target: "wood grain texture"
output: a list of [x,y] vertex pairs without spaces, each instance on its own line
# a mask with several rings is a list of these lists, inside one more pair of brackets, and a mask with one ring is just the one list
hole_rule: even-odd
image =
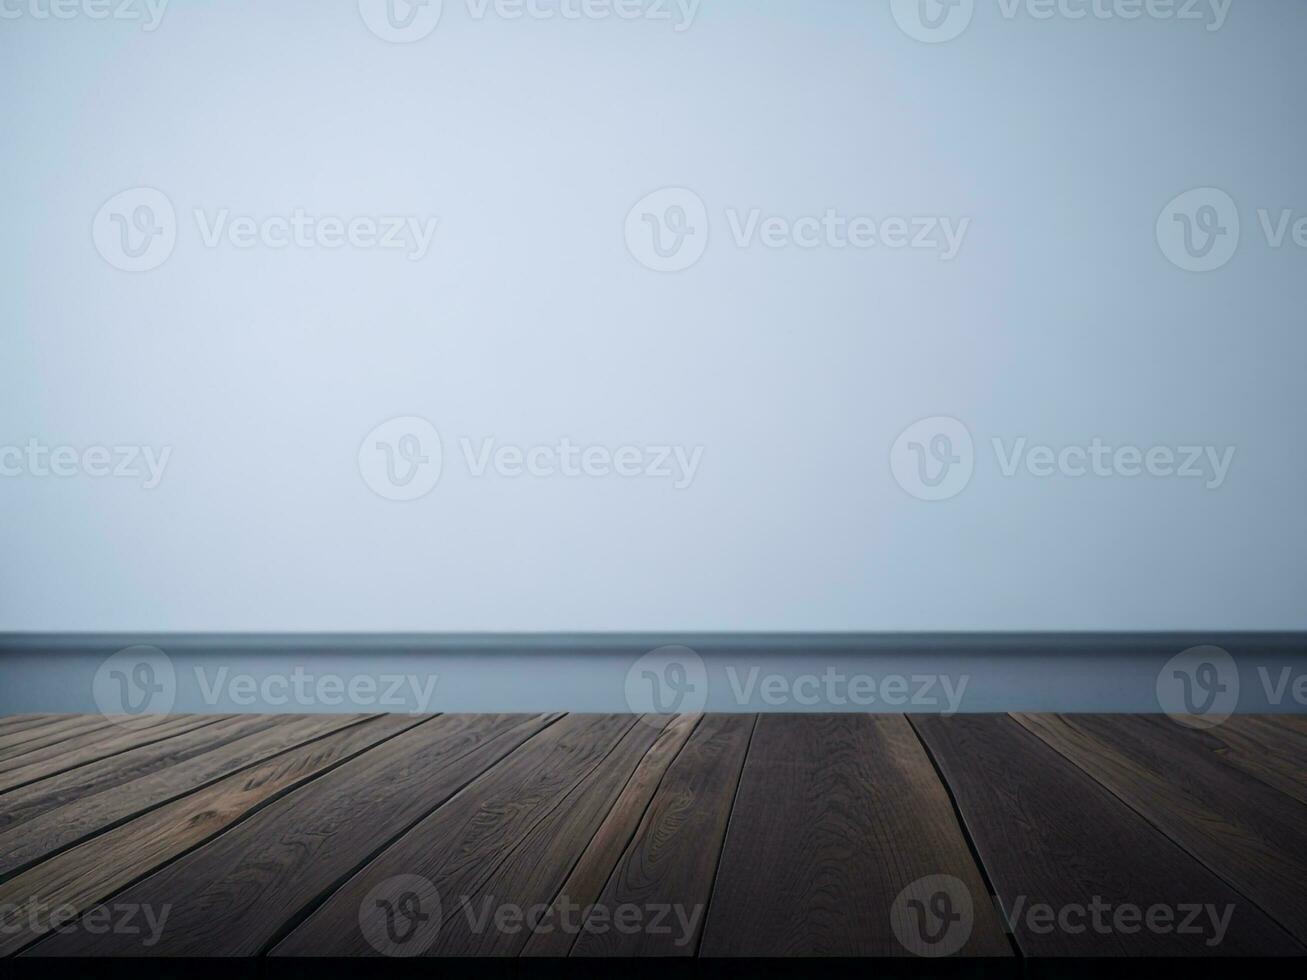
[[49,930],[49,922],[33,914],[37,901],[48,907],[69,907],[80,913],[164,864],[209,839],[279,795],[305,783],[331,767],[418,724],[421,718],[396,715],[369,719],[290,750],[136,818],[0,883],[0,909],[8,912],[0,918],[0,955],[9,955],[35,942]]
[[1237,715],[1229,718],[1220,727],[1201,733],[1220,745],[1213,748],[1225,761],[1307,805],[1307,732],[1301,732],[1279,720],[1283,716],[1263,716]]
[[4,761],[34,750],[58,743],[83,734],[109,728],[114,725],[114,721],[107,717],[99,715],[78,715],[57,717],[42,724],[9,734],[0,734],[0,761]]
[[903,956],[912,951],[897,940],[892,924],[898,897],[910,883],[930,875],[952,875],[972,896],[971,930],[959,956],[1010,956],[1013,952],[959,826],[949,796],[911,727],[902,716],[844,714],[812,715],[761,715],[753,737],[712,898],[700,954],[707,956]]
[[[948,782],[976,848],[1024,953],[1033,956],[1076,955],[1298,955],[1304,949],[1259,909],[1052,748],[1008,716],[957,715],[952,717],[912,716],[912,722],[925,741]],[[1167,909],[1175,919],[1168,928],[1146,928],[1130,921],[1128,913],[1116,926],[1117,909]],[[1204,915],[1184,924],[1190,910],[1229,911],[1228,927],[1223,932]],[[1094,923],[1107,914],[1107,928],[1101,931]],[[1108,907],[1109,913],[1095,912],[1096,905]]]
[[[446,918],[429,952],[438,955],[477,956],[516,956],[532,934],[532,923],[542,930],[575,933],[579,909],[557,910],[568,914],[549,915],[570,870],[579,859],[643,757],[655,743],[671,719],[667,716],[645,716],[629,728],[614,748],[577,785],[527,833],[500,864],[460,901],[463,908]],[[506,928],[486,928],[493,919],[486,913],[503,907],[504,902],[525,910],[548,909],[532,922],[511,920]]]
[[155,716],[137,719],[106,729],[97,729],[42,748],[17,755],[0,762],[0,792],[7,790],[145,745],[213,723],[213,716]]
[[[577,956],[628,955],[657,956],[693,956],[696,952],[738,781],[756,718],[752,715],[706,715],[666,773],[636,831],[605,886],[570,953]],[[676,923],[668,931],[655,934],[647,928],[621,932],[612,920],[620,906],[637,906],[644,921],[662,913],[664,923]]]
[[[1307,721],[1283,716],[1236,716],[1217,728],[1193,732],[1159,716],[912,716],[837,714],[739,716],[226,716],[139,718],[106,726],[103,716],[0,718],[0,740],[11,738],[0,778],[32,777],[0,793],[0,954],[56,956],[376,953],[392,942],[406,891],[394,891],[398,877],[415,874],[439,891],[438,915],[404,920],[422,927],[421,950],[434,955],[722,956],[937,953],[921,928],[939,891],[913,891],[922,880],[955,882],[972,902],[957,952],[1034,955],[1306,954],[1299,939],[1307,868]],[[89,924],[124,907],[168,914],[162,934],[93,931]],[[65,906],[84,916],[54,933],[39,908]],[[392,901],[382,914],[363,915],[377,894]],[[1000,893],[1002,909],[985,901],[989,888]]]
[[568,797],[569,792],[607,758],[636,721],[629,715],[569,715],[535,736],[419,823],[352,879],[274,950],[274,955],[376,955],[380,952],[364,929],[380,926],[388,911],[379,903],[366,901],[370,893],[398,875],[416,875],[428,881],[440,897],[441,908],[422,933],[412,938],[427,953],[443,922],[465,913],[478,887],[532,830]]
[[291,923],[329,895],[396,837],[552,721],[552,716],[492,715],[442,715],[418,725],[298,789],[115,897],[115,901],[173,908],[161,941],[147,948],[138,936],[76,932],[50,935],[23,954],[39,956],[86,955],[253,955],[261,952]]
[[[271,727],[275,722],[271,716],[214,716],[214,723],[164,740],[126,752],[32,784],[11,790],[3,795],[4,806],[0,810],[0,833],[45,812],[189,759],[233,739]],[[0,846],[0,860],[4,852]]]
[[[9,874],[136,814],[176,798],[214,780],[272,756],[284,750],[363,720],[361,715],[306,715],[298,716],[261,716],[266,723],[243,735],[212,746],[208,751],[191,753],[182,764],[150,771],[128,782],[116,784],[91,795],[81,795],[62,806],[52,807],[16,826],[0,831],[0,874]],[[195,735],[201,738],[221,725],[217,724],[156,744],[162,747]],[[33,784],[35,790],[65,778],[63,776]],[[83,770],[78,768],[64,775],[75,780]],[[112,764],[118,757],[103,760]]]
[[612,871],[633,837],[653,796],[665,773],[703,716],[697,714],[674,717],[659,734],[657,739],[638,762],[634,771],[593,836],[578,857],[549,908],[538,920],[542,928],[533,930],[520,950],[520,956],[567,956],[576,938],[575,931],[559,928],[543,928],[547,924],[562,921],[564,915],[578,915],[573,910],[586,908],[597,900]]
[[1159,716],[1118,715],[1026,715],[1017,719],[1028,729],[1097,781],[1271,916],[1303,942],[1307,944],[1307,812],[1301,803],[1230,761],[1229,747],[1218,732],[1192,731]]
[[0,716],[0,738],[6,735],[56,719],[59,715],[29,713]]

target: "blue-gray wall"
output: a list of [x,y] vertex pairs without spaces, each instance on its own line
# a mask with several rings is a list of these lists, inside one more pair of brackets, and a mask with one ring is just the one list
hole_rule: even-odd
[[[1295,0],[1147,3],[1125,0],[962,3],[931,37],[911,0],[701,0],[692,19],[672,0],[668,20],[478,19],[463,0],[446,0],[436,29],[406,44],[378,38],[372,1],[248,0],[168,3],[160,23],[34,16],[29,0],[8,0],[0,27],[0,448],[0,630],[644,630],[1299,629],[1307,627],[1307,468],[1300,435],[1307,408],[1307,250],[1293,239],[1307,205],[1303,108],[1307,5]],[[438,219],[428,250],[204,242],[212,221],[289,216],[299,207],[310,217]],[[488,437],[524,450],[570,441],[628,457],[640,476],[475,474],[475,452]],[[736,244],[732,224],[758,218],[870,217],[891,242],[843,248],[808,221],[816,246]],[[415,500],[388,499],[379,442],[432,459],[432,428],[441,439],[440,481]],[[1200,455],[1193,476],[1132,474],[1130,453],[1080,477],[1076,459],[1097,437],[1105,447]],[[893,219],[946,219],[959,247],[892,247]],[[1003,459],[1021,445],[1074,451],[1051,476],[1003,472]],[[124,476],[103,476],[94,445],[169,453],[156,481],[139,456]],[[156,230],[167,258],[140,272],[114,242]],[[694,232],[670,261],[653,252],[647,218]],[[77,453],[68,476],[44,475],[31,442]],[[660,446],[698,456],[692,479],[659,475]]]

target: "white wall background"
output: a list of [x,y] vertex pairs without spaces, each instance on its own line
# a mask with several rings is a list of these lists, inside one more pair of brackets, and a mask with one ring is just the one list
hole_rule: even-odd
[[[1205,0],[1201,20],[1004,16],[1012,0],[977,0],[968,28],[946,44],[908,37],[885,0],[703,0],[687,30],[657,20],[477,19],[463,0],[446,0],[438,27],[418,42],[391,45],[370,33],[355,1],[171,2],[153,32],[132,21],[40,18],[29,0],[8,0],[0,27],[0,447],[12,447],[0,485],[0,630],[750,630],[1307,628],[1303,424],[1307,411],[1307,248],[1267,242],[1256,212],[1307,214],[1303,114],[1307,4],[1235,0],[1219,30]],[[432,248],[419,262],[384,249],[206,245],[195,215],[289,216],[297,207],[312,215],[438,217]],[[942,216],[971,222],[954,260],[925,249],[736,246],[726,212],[772,215]],[[458,442],[489,437],[501,444],[703,447],[695,479],[472,475]],[[1222,485],[1167,476],[1003,476],[991,444],[1235,447]],[[710,234],[703,258],[678,274],[645,269],[623,241],[627,211],[646,193],[670,185],[691,188],[706,204]],[[444,468],[430,494],[402,503],[375,494],[359,471],[359,445],[376,425],[400,415],[428,418],[441,435]],[[924,503],[903,490],[890,470],[891,445],[908,424],[931,415],[960,419],[975,441],[974,475],[951,499]],[[1176,194],[1211,185],[1237,203],[1242,237],[1229,263],[1211,272],[1183,272],[1160,249],[1154,224]],[[150,272],[122,272],[98,253],[91,228],[107,199],[141,185],[162,191],[176,210],[176,248]],[[24,454],[37,445],[172,447],[162,479],[41,475]]]

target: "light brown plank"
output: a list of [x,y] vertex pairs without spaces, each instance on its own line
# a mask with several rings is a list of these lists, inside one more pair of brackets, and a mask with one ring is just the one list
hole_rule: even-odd
[[89,732],[59,743],[16,756],[0,763],[0,792],[48,777],[144,745],[214,723],[213,716],[180,715],[176,716],[151,716],[125,724]]
[[48,811],[182,761],[233,739],[272,726],[273,720],[266,716],[213,716],[216,721],[212,724],[81,767],[75,772],[65,773],[6,792],[3,796],[4,805],[0,809],[0,833]]
[[52,745],[55,745],[86,733],[112,728],[115,723],[111,718],[100,715],[75,715],[71,716],[59,716],[55,720],[5,736],[0,735],[0,762],[21,756],[26,753]]
[[49,931],[49,920],[33,914],[37,900],[45,907],[69,907],[80,913],[109,898],[112,894],[209,839],[262,806],[347,759],[418,724],[422,719],[406,715],[390,715],[366,720],[297,747],[136,818],[37,865],[0,884],[0,909],[12,913],[0,919],[0,956],[13,954]]
[[114,902],[172,908],[166,930],[157,944],[147,947],[142,936],[77,932],[49,935],[25,952],[32,956],[111,956],[115,955],[196,956],[254,955],[331,893],[390,842],[488,768],[554,720],[551,716],[493,715],[442,715],[420,724],[292,792],[115,897]]
[[353,878],[273,951],[273,955],[378,955],[374,937],[383,933],[385,912],[373,893],[398,875],[423,877],[440,897],[440,909],[422,910],[432,918],[407,940],[413,944],[402,951],[433,953],[431,942],[445,922],[465,912],[463,905],[502,860],[602,762],[636,722],[630,715],[569,715],[540,733],[420,822]]
[[[585,853],[597,830],[642,759],[661,735],[671,716],[647,716],[628,729],[614,749],[555,807],[529,831],[490,875],[458,899],[462,907],[446,918],[428,952],[444,956],[516,956],[532,934],[525,916],[535,910],[551,908],[571,869]],[[554,917],[540,915],[534,921],[541,928],[565,934],[578,923],[579,916],[570,912]],[[500,920],[506,902],[510,904],[506,919]],[[517,909],[525,913],[518,920]]]
[[[360,721],[363,715],[305,715],[297,716],[264,716],[245,734],[205,751],[192,753],[175,764],[149,772],[131,781],[117,784],[92,795],[80,796],[0,832],[0,873],[10,873],[142,811],[175,799],[216,779],[270,757],[286,749]],[[89,766],[31,785],[35,790],[66,778],[74,780]],[[194,735],[201,737],[220,726],[221,722],[155,745],[165,746]],[[102,761],[110,765],[131,752]]]
[[[755,715],[705,715],[667,772],[633,838],[615,868],[570,953],[575,956],[631,955],[650,956],[693,956],[696,952],[735,793],[755,721]],[[620,932],[613,917],[627,904],[641,909],[642,926],[664,911],[663,925],[670,919],[678,926],[656,934],[649,928]]]
[[[580,915],[575,910],[584,909],[596,901],[613,870],[636,831],[651,799],[671,763],[703,716],[696,714],[677,716],[660,732],[656,741],[640,760],[634,772],[551,903],[549,911],[539,920],[542,925],[560,922],[567,916],[577,919]],[[541,928],[529,936],[519,953],[528,956],[567,956],[576,938],[575,930],[559,928]]]

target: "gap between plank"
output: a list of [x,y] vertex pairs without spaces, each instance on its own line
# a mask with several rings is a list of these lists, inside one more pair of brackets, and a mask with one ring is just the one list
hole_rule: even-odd
[[[253,955],[257,957],[267,957],[273,949],[301,925],[342,887],[376,860],[381,854],[470,784],[490,769],[485,769],[469,777],[440,802],[420,815],[369,853],[286,919]],[[558,713],[537,731],[528,736],[521,744],[493,763],[492,768],[517,751],[524,745],[561,720],[566,713]],[[476,750],[481,745],[473,745],[461,756],[447,761],[446,766],[450,766]],[[509,728],[484,744],[491,744],[511,734],[513,729]],[[549,718],[548,713],[539,716]]]
[[[291,784],[257,803],[234,820],[200,841],[182,850],[122,885],[77,914],[70,922],[77,922],[88,912],[103,905],[113,898],[230,831],[267,807],[365,753],[401,735],[411,731],[438,716],[432,715],[420,719],[413,724],[364,747],[332,764],[320,771]],[[345,732],[384,716],[375,715],[286,750],[295,751],[321,739]],[[20,956],[49,937],[52,933],[45,933],[26,945],[14,951],[13,956]],[[148,810],[135,816],[144,815]],[[275,756],[263,761],[271,761]],[[244,770],[238,770],[233,776]],[[174,802],[185,797],[178,797]]]
[[[371,715],[349,724],[295,744],[266,757],[258,759],[238,768],[216,776],[183,792],[123,816],[76,839],[69,841],[43,854],[0,875],[0,884],[68,850],[92,840],[133,820],[169,804],[185,798],[222,780],[240,773],[333,734],[348,730],[379,716]],[[264,734],[271,731],[276,726],[270,726],[233,739],[226,743],[148,774],[163,772],[175,766],[183,766],[194,759],[248,737]],[[64,806],[73,805],[78,801],[74,800],[46,812],[55,812]],[[109,788],[115,789],[131,782]],[[202,730],[205,725],[191,731]]]
[[997,889],[991,879],[957,799],[933,752],[906,712],[902,716],[923,750],[948,798],[961,833],[988,893],[986,899],[996,904],[1004,933],[1015,957],[1020,960],[1025,958]]
[[[707,713],[700,713],[699,717],[676,753],[668,762],[653,789],[645,806],[641,811],[639,817],[633,823],[630,834],[618,855],[617,859],[595,897],[596,901],[601,898],[621,863],[622,858],[631,845],[645,818],[657,797],[662,785],[668,774],[672,769],[682,753],[691,742],[694,734],[707,717]],[[580,937],[585,931],[585,927],[588,920],[588,915],[579,925],[577,932],[568,948],[567,956],[570,957],[573,950]],[[563,893],[561,889],[554,898],[555,902]],[[578,856],[577,862],[572,865],[574,870],[581,857]],[[568,879],[564,879],[563,888],[565,888]],[[617,799],[613,804],[616,805]],[[636,769],[638,770],[638,763]],[[596,836],[598,831],[597,827]]]
[[227,719],[228,716],[217,715],[207,722],[202,723],[192,728],[155,738],[138,744],[130,745],[101,757],[90,759],[59,769],[0,790],[0,797],[4,794],[65,773],[112,758],[121,754],[160,743],[169,739],[196,732]]
[[1006,717],[1019,729],[1042,745],[1052,750],[1108,795],[1116,799],[1165,839],[1184,853],[1220,881],[1224,882],[1233,892],[1264,915],[1301,948],[1305,948],[1301,940],[1274,915],[1260,904],[1247,896],[1239,887],[1210,865],[1200,856],[1178,841],[1141,811],[1129,800],[1101,781],[1074,758],[1061,751],[1057,746],[1046,740],[1008,713]]
[[696,959],[700,957],[700,952],[710,915],[710,911],[722,861],[724,856],[738,797],[756,729],[762,714],[755,713],[737,777],[727,821],[714,867],[713,877],[703,915],[703,923],[695,946],[694,955]]

